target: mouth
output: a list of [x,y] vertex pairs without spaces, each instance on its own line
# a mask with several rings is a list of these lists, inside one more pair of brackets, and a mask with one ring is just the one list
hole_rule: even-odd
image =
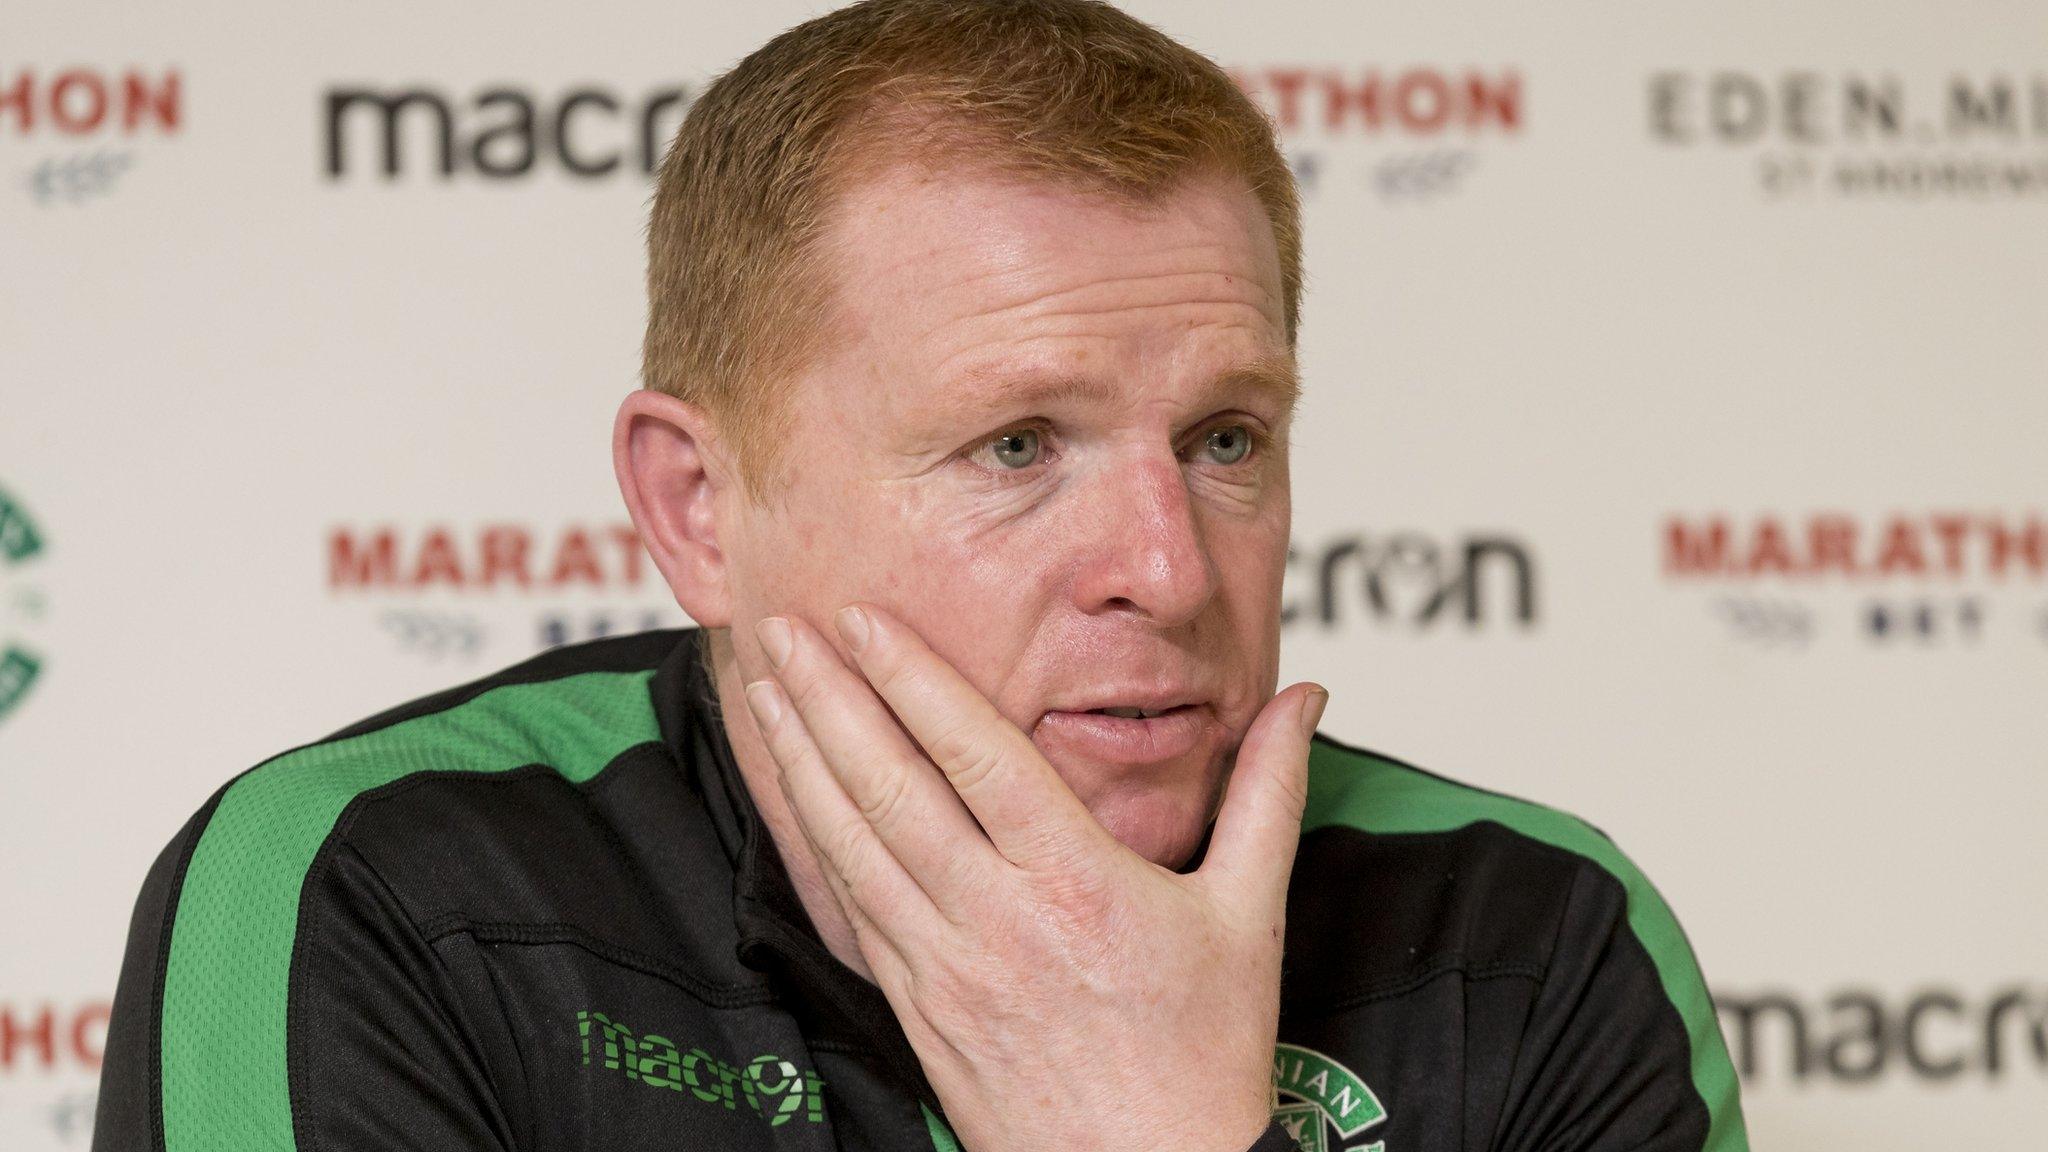
[[1117,706],[1091,709],[1086,713],[1111,716],[1124,719],[1145,719],[1161,715],[1174,710],[1173,708],[1146,709],[1141,707],[1125,707]]
[[1084,709],[1052,709],[1044,713],[1032,730],[1032,737],[1044,751],[1058,751],[1101,763],[1129,766],[1152,765],[1186,756],[1208,741],[1219,726],[1209,704],[1157,702],[1108,704]]

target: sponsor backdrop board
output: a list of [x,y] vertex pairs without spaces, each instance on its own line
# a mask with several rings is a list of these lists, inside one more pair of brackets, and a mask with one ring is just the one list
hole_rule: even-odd
[[[1284,672],[1332,686],[1328,731],[1466,780],[1571,808],[1614,835],[1677,906],[1716,993],[1758,1148],[2033,1150],[2048,1140],[2048,834],[2048,9],[2038,4],[1589,3],[1553,8],[1145,1],[1137,10],[1230,66],[1279,121],[1305,191],[1309,276]],[[105,6],[14,0],[0,47],[0,1131],[9,1152],[83,1148],[129,903],[157,847],[232,772],[381,708],[571,639],[684,622],[634,541],[610,478],[605,444],[615,400],[635,383],[648,170],[704,82],[811,4],[358,5],[314,11],[222,2]]]

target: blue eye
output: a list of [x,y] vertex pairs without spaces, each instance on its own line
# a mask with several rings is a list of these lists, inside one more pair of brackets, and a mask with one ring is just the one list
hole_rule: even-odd
[[1232,425],[1214,429],[1207,433],[1203,447],[1213,461],[1226,465],[1237,463],[1246,456],[1252,446],[1252,437],[1249,429],[1242,425]]
[[1002,467],[1010,469],[1022,469],[1037,461],[1040,454],[1040,438],[1038,433],[1031,429],[1016,429],[997,436],[990,441],[989,446],[995,459]]

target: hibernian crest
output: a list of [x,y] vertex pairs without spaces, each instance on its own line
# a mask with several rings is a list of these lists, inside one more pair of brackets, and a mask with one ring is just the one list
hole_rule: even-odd
[[1284,1042],[1275,1046],[1273,1115],[1306,1152],[1385,1152],[1384,1141],[1353,1145],[1352,1140],[1387,1117],[1386,1109],[1367,1084],[1351,1070],[1318,1051]]

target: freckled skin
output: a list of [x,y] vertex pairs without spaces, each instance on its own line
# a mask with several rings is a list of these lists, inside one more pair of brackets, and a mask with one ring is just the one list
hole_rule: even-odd
[[[1008,177],[950,170],[937,180],[900,169],[850,192],[830,235],[842,281],[832,351],[796,384],[797,414],[783,448],[787,486],[761,507],[730,491],[720,514],[730,575],[732,649],[719,655],[729,726],[747,715],[738,686],[770,674],[752,625],[766,615],[801,614],[831,638],[833,612],[857,598],[877,602],[908,624],[1033,739],[1096,818],[1133,851],[1170,868],[1188,859],[1213,813],[1235,748],[1276,687],[1279,608],[1290,515],[1286,446],[1291,411],[1280,396],[1218,378],[1259,357],[1287,359],[1275,242],[1257,201],[1241,182],[1214,176],[1189,180],[1145,208]],[[1182,683],[1208,702],[1210,723],[1197,749],[1182,758],[1138,767],[1094,762],[1039,741],[1039,717],[1111,684]],[[735,732],[735,751],[780,842],[802,844],[756,734]],[[1041,454],[1028,468],[1007,473],[987,445],[994,436],[1028,424],[1041,430]],[[993,400],[1000,382],[1040,376],[1073,377],[1091,386],[1075,395]],[[1202,452],[1208,431],[1242,425],[1261,434],[1248,459],[1226,466]],[[816,917],[818,879],[805,852],[783,852]]]

